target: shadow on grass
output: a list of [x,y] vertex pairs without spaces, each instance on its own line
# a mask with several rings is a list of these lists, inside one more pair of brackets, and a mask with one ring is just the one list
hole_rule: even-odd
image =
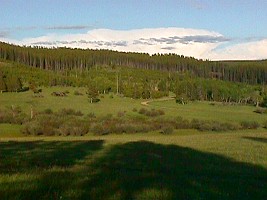
[[97,141],[76,141],[66,142],[60,141],[46,142],[42,141],[24,142],[0,142],[0,199],[60,199],[62,193],[70,189],[71,184],[76,177],[71,168],[82,163],[96,152],[102,149],[103,143],[102,139]]
[[259,142],[266,143],[267,143],[267,138],[251,137],[244,137],[242,138],[246,139]]
[[[222,156],[173,145],[162,145],[144,141],[121,144],[105,147],[104,153],[92,160],[89,159],[103,148],[103,141],[73,142],[40,142],[21,142],[0,143],[0,196],[4,199],[106,199],[227,199],[264,199],[267,194],[267,170],[259,166],[236,162]],[[6,177],[1,179],[1,175],[7,174],[15,176],[15,178]],[[37,176],[31,177],[32,172]],[[36,169],[40,172],[36,174]]]
[[46,142],[42,141],[24,142],[0,142],[0,174],[3,173],[26,172],[30,169],[45,169],[55,167],[69,167],[73,165],[80,160],[83,160],[85,156],[98,150],[102,147],[103,141],[76,141],[68,142],[58,141]]
[[98,173],[89,181],[83,183],[82,187],[84,192],[80,199],[85,199],[89,197],[92,199],[108,199],[112,198],[117,199],[264,199],[267,194],[267,173],[266,169],[248,164],[235,162],[222,156],[198,151],[188,148],[181,147],[173,145],[162,145],[149,142],[133,142],[122,145],[118,145],[113,147],[106,156],[94,163],[94,167]]

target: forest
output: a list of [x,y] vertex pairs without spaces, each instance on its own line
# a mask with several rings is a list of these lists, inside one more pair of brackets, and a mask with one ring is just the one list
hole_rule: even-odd
[[204,61],[177,55],[154,55],[118,52],[105,50],[89,50],[58,48],[49,49],[38,47],[20,47],[0,42],[0,197],[5,199],[161,199],[263,199],[266,195],[266,149],[267,114],[266,61],[226,61],[222,62]]
[[257,61],[231,61],[217,62],[205,60],[199,60],[192,57],[186,57],[182,55],[170,54],[156,54],[152,55],[139,53],[120,52],[108,50],[89,50],[62,48],[51,48],[51,49],[35,46],[37,47],[18,46],[0,42],[0,58],[6,60],[12,61],[43,69],[60,71],[65,74],[69,70],[84,71],[98,65],[121,66],[126,66],[134,68],[166,71],[171,72],[190,72],[190,74],[196,77],[209,78],[215,78],[220,80],[253,84],[265,84],[267,80],[267,60]]
[[191,57],[186,57],[172,54],[164,55],[151,55],[146,54],[117,52],[108,50],[89,50],[58,48],[49,49],[38,47],[22,47],[4,43],[0,43],[0,57],[5,63],[0,70],[0,91],[22,91],[28,88],[36,88],[42,86],[63,86],[88,87],[93,94],[95,90],[99,94],[103,94],[111,92],[136,99],[143,98],[143,99],[158,98],[169,95],[169,91],[176,95],[176,102],[184,104],[190,101],[199,100],[224,102],[231,103],[259,105],[266,106],[267,96],[267,91],[265,86],[267,73],[267,61],[230,61],[218,62],[198,60]]

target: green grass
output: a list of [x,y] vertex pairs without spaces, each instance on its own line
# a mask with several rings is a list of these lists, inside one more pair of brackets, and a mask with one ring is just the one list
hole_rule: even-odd
[[[55,111],[65,108],[70,108],[82,111],[84,114],[93,113],[97,116],[104,116],[108,114],[112,114],[116,116],[118,112],[126,111],[126,115],[135,116],[140,114],[132,112],[133,108],[137,108],[138,111],[143,106],[141,105],[142,99],[137,100],[121,97],[114,95],[114,98],[110,98],[110,95],[100,95],[104,97],[99,103],[94,104],[90,104],[85,93],[86,89],[85,88],[63,87],[53,87],[51,88],[43,88],[43,98],[33,97],[33,93],[31,91],[20,93],[4,93],[0,94],[0,108],[10,107],[11,105],[20,106],[26,114],[30,114],[30,108],[33,107],[35,111],[42,111],[49,108]],[[194,119],[192,118],[207,120],[212,120],[224,122],[256,121],[260,123],[267,121],[267,114],[259,114],[252,112],[257,109],[253,106],[229,105],[223,105],[220,103],[215,103],[215,105],[210,105],[210,102],[190,102],[189,104],[185,105],[176,104],[174,100],[169,101],[161,101],[151,102],[147,108],[163,109],[166,113],[165,117],[170,118],[174,118],[178,116],[188,119]],[[56,97],[50,95],[54,91],[66,91],[66,90],[70,92],[67,97]],[[82,92],[84,96],[75,96],[74,93],[75,90]]]
[[223,105],[222,103],[216,102],[212,105],[213,102],[202,102],[198,101],[189,103],[185,105],[178,104],[173,101],[157,101],[149,104],[155,108],[160,108],[165,110],[166,115],[171,117],[180,116],[187,119],[196,119],[211,120],[225,122],[233,122],[252,121],[256,121],[260,123],[267,121],[267,114],[259,114],[255,113],[256,107],[252,106],[244,105]]
[[20,129],[21,127],[20,125],[8,124],[0,124],[0,138],[8,138],[23,137],[24,135],[20,133]]
[[0,139],[0,193],[1,199],[264,199],[267,194],[267,138],[266,131],[258,130],[257,132],[249,131],[215,134],[208,133],[196,134],[191,132],[180,134],[179,132],[167,136],[155,133],[131,135],[111,135],[98,137],[94,136],[76,137],[30,137],[14,139]]
[[[82,137],[21,137],[19,130],[21,125],[0,124],[0,199],[157,199],[264,199],[267,195],[267,133],[266,129],[235,131],[222,133],[208,132],[202,132],[195,130],[176,130],[170,135],[163,135],[157,132],[152,132],[144,134],[127,134],[100,136],[87,135]],[[30,114],[31,105],[37,111],[42,111],[49,108],[55,111],[65,108],[70,108],[81,111],[85,114],[94,112],[96,116],[103,116],[109,114],[117,115],[118,111],[125,111],[130,116],[142,116],[136,112],[132,112],[133,108],[141,109],[141,100],[118,97],[111,98],[106,94],[98,104],[90,104],[85,96],[75,96],[73,91],[78,90],[85,94],[85,88],[74,88],[54,87],[52,88],[43,88],[43,98],[32,97],[32,92],[0,94],[0,108],[10,107],[12,105],[21,107],[24,112]],[[173,118],[180,116],[187,119],[193,118],[226,122],[256,121],[262,123],[267,120],[267,115],[254,113],[255,107],[249,106],[231,106],[218,103],[212,105],[208,102],[193,102],[186,105],[177,104],[173,101],[152,102],[146,107],[165,110],[165,118]],[[68,97],[54,97],[50,95],[54,91],[66,91],[70,92]]]
[[[42,91],[43,98],[37,97],[33,97],[33,92],[31,91],[19,93],[4,93],[0,94],[0,107],[4,108],[11,105],[20,106],[24,112],[30,114],[31,105],[36,111],[42,111],[49,108],[55,111],[59,110],[63,108],[71,108],[75,110],[79,110],[86,114],[93,112],[98,116],[104,116],[108,114],[116,114],[120,111],[128,111],[132,112],[133,107],[139,108],[141,107],[140,100],[135,100],[128,98],[117,97],[116,95],[113,95],[114,98],[110,99],[110,95],[100,95],[104,96],[99,103],[90,104],[86,94],[85,94],[86,90],[85,88],[63,87],[53,87],[49,88],[43,88],[43,93]],[[70,92],[67,97],[55,97],[50,94],[55,91],[60,92],[68,91]],[[74,93],[75,90],[82,92],[84,95],[82,96],[75,96]]]

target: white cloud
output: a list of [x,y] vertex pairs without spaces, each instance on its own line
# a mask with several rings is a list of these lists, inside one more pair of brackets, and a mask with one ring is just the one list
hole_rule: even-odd
[[266,59],[267,57],[267,39],[261,39],[263,40],[253,42],[249,42],[238,44],[233,45],[228,47],[217,50],[214,50],[206,54],[207,57],[213,60],[253,60]]
[[144,29],[128,30],[124,31],[120,30],[98,29],[91,30],[84,34],[67,34],[63,35],[55,34],[49,34],[44,36],[33,38],[26,38],[20,41],[8,40],[7,38],[3,38],[4,41],[21,45],[26,45],[52,47],[61,47],[99,49],[107,49],[130,52],[142,52],[151,54],[158,53],[175,53],[181,55],[190,56],[198,58],[214,60],[227,59],[261,59],[267,57],[266,40],[255,42],[251,42],[243,44],[239,44],[217,50],[220,45],[231,41],[219,33],[206,30],[196,29],[172,28],[157,28],[155,29]]

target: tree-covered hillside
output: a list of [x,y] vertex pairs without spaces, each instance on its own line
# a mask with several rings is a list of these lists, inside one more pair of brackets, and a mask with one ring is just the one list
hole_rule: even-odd
[[226,81],[240,82],[252,84],[265,84],[267,80],[267,61],[254,61],[232,62],[218,62],[198,60],[191,57],[186,57],[174,54],[159,54],[150,56],[148,54],[120,52],[107,50],[89,50],[62,48],[56,48],[50,49],[39,47],[22,47],[0,42],[0,58],[6,60],[13,61],[28,65],[42,69],[54,70],[68,73],[66,72],[69,70],[83,71],[99,65],[118,66],[126,66],[135,68],[155,70],[160,70],[172,72],[181,72],[183,73],[187,71],[193,76],[207,78],[214,78]]

